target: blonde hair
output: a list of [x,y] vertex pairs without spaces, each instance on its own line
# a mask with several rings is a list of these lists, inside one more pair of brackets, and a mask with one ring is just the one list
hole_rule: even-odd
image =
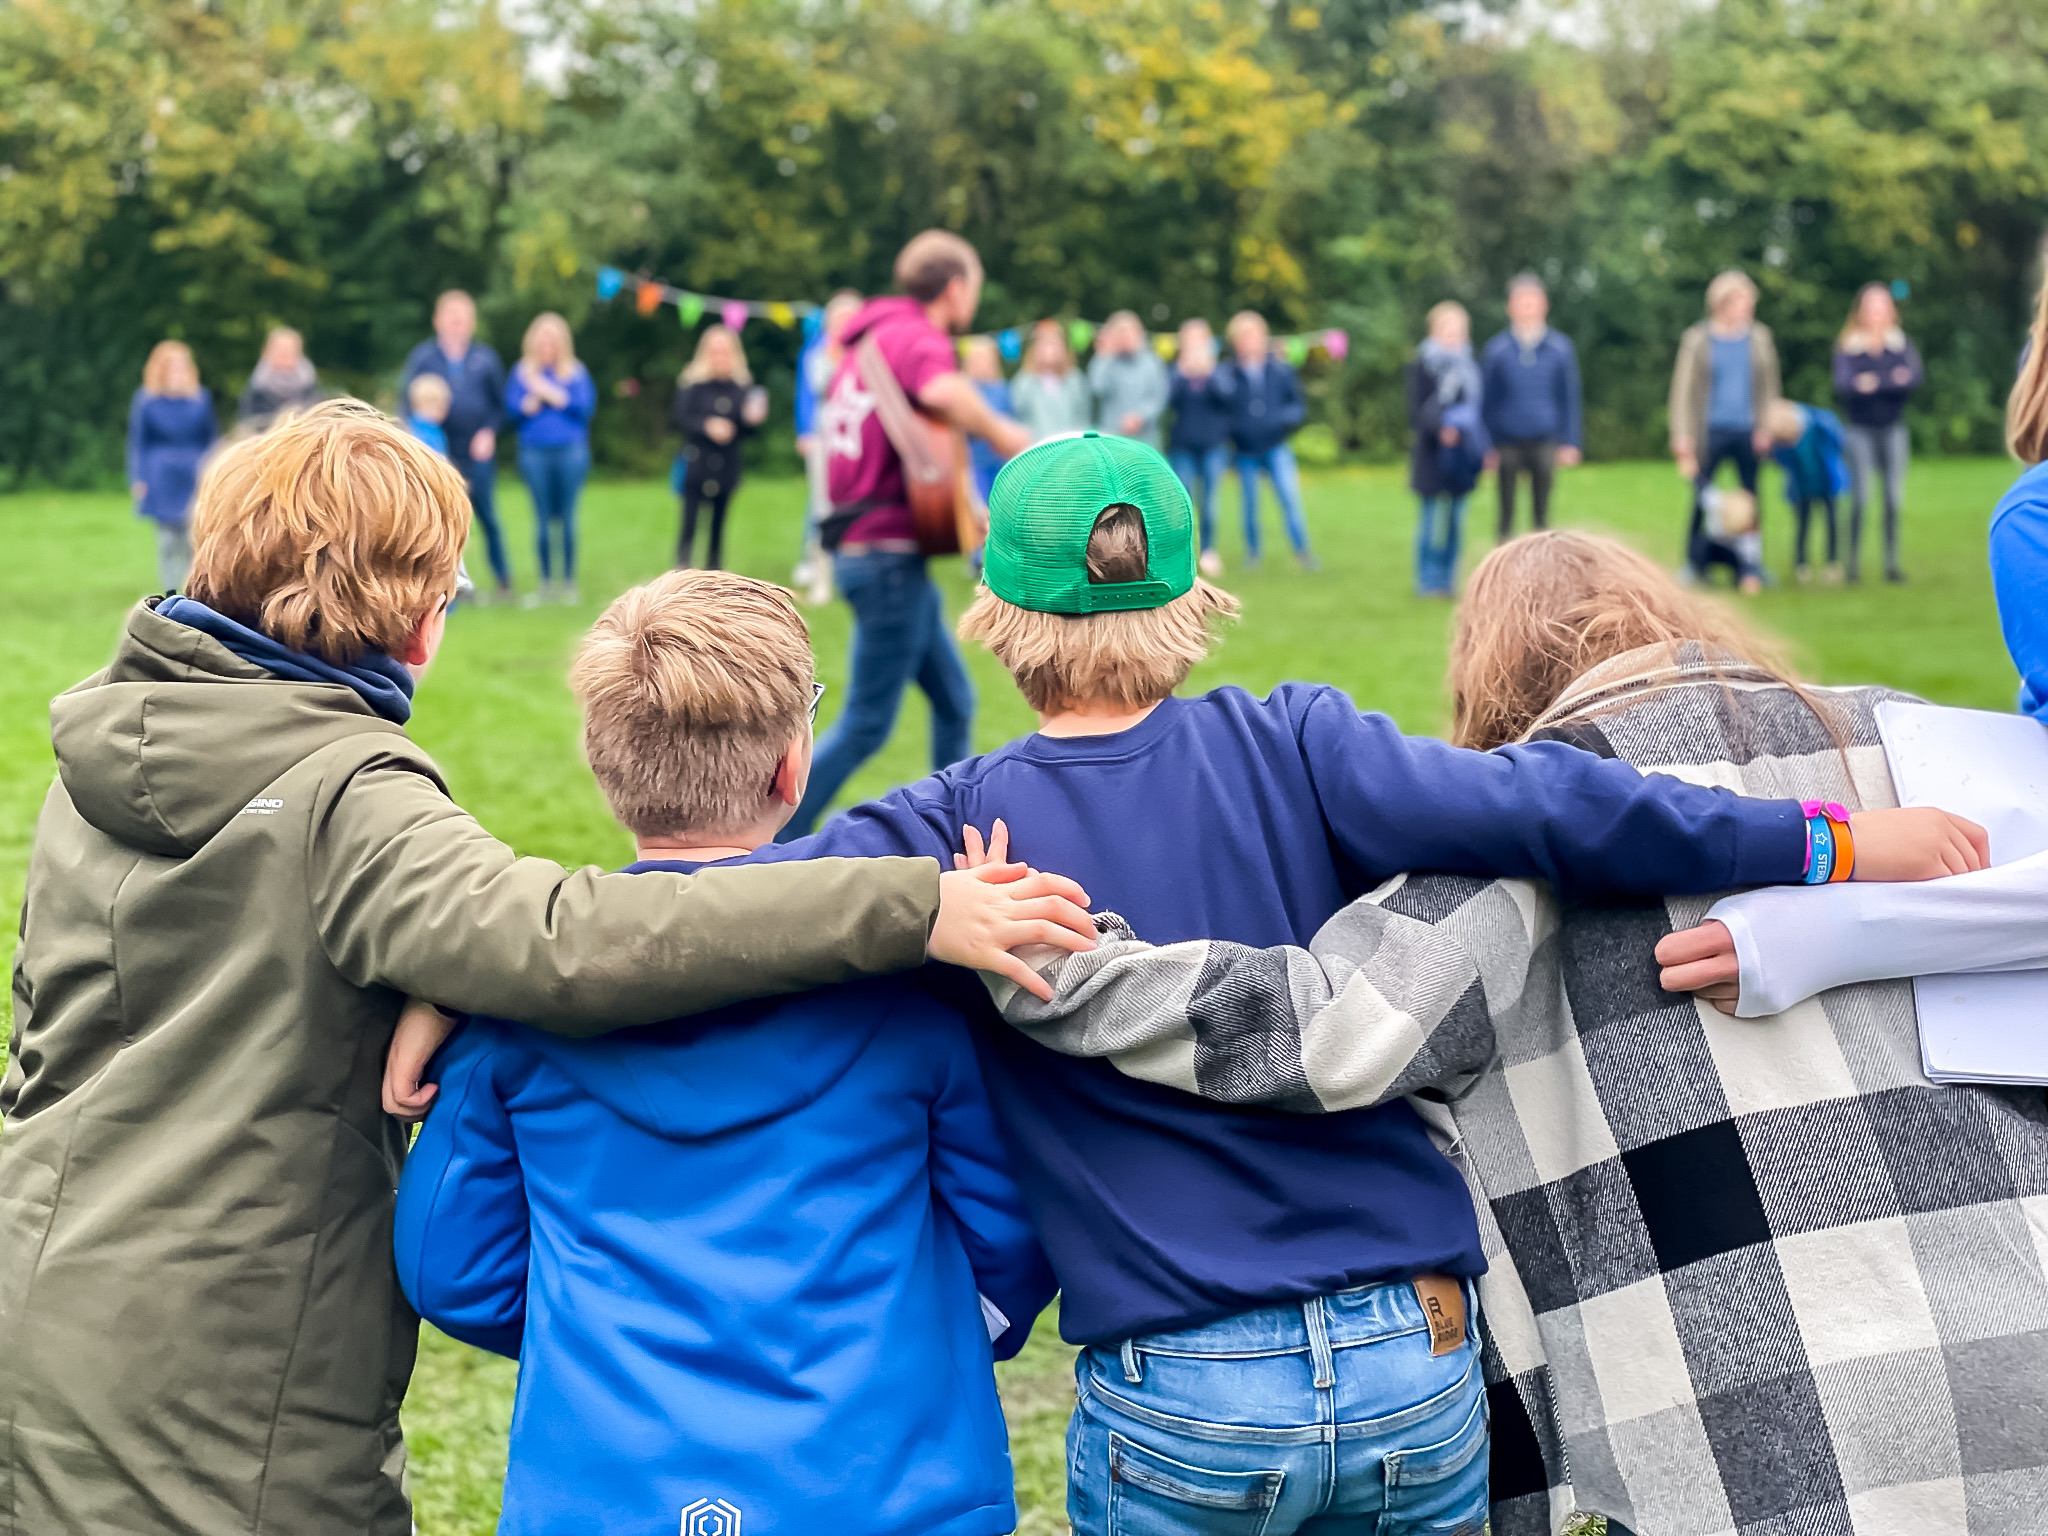
[[1883,342],[1883,336],[1871,336],[1863,329],[1861,316],[1865,301],[1871,293],[1880,293],[1891,307],[1896,327],[1898,315],[1896,301],[1888,284],[1881,282],[1868,282],[1859,288],[1837,341],[1837,347],[1846,347],[1851,341],[1867,336],[1872,342]]
[[187,589],[192,597],[290,647],[340,666],[370,651],[398,654],[420,621],[451,596],[470,514],[466,485],[452,464],[360,400],[327,400],[223,451],[201,477],[190,519],[196,555]]
[[1425,315],[1425,331],[1433,334],[1440,321],[1454,317],[1464,322],[1469,333],[1470,322],[1469,313],[1459,301],[1447,299],[1432,305]]
[[185,342],[174,340],[163,340],[153,346],[145,362],[141,383],[146,392],[156,395],[164,395],[166,376],[173,362],[180,358],[191,368],[197,392],[198,369],[192,351]]
[[2008,396],[2006,419],[2006,440],[2009,451],[2027,466],[2048,460],[2048,278],[2044,278],[2029,339],[2025,362]]
[[[1238,616],[1239,604],[1233,596],[1197,577],[1192,590],[1158,608],[1071,615],[1024,610],[982,587],[958,624],[960,637],[984,644],[1012,676],[1028,704],[1042,714],[1077,705],[1108,704],[1137,709],[1167,699],[1214,647],[1216,623]],[[1145,579],[1148,556],[1143,518],[1136,508],[1119,502],[1099,514],[1086,552],[1090,582],[1113,584]]]
[[[1449,674],[1454,710],[1452,738],[1456,745],[1486,750],[1521,739],[1575,679],[1599,664],[1641,647],[1697,641],[1716,654],[1741,660],[1793,687],[1798,686],[1773,648],[1707,598],[1685,590],[1657,564],[1613,539],[1573,530],[1548,530],[1511,541],[1488,554],[1469,577],[1452,639]],[[1827,721],[1809,694],[1800,694]]]
[[1780,397],[1771,401],[1764,414],[1764,426],[1774,440],[1783,444],[1796,444],[1805,433],[1807,422],[1806,414],[1797,403]]
[[1039,371],[1031,366],[1038,353],[1041,342],[1050,337],[1058,342],[1061,366],[1059,371],[1062,375],[1074,371],[1076,365],[1071,342],[1066,329],[1058,320],[1044,319],[1035,323],[1032,329],[1032,337],[1025,359],[1026,370]]
[[1757,284],[1740,268],[1731,268],[1720,273],[1711,280],[1707,288],[1705,297],[1706,309],[1710,315],[1718,309],[1726,298],[1737,291],[1746,291],[1754,297],[1758,294]]
[[576,364],[572,333],[566,319],[557,312],[545,311],[536,315],[523,333],[521,348],[522,362],[531,367],[540,367],[536,359],[539,339],[545,334],[554,333],[559,338],[560,354],[554,366],[565,373],[573,369]]
[[725,324],[714,322],[700,333],[691,361],[678,376],[679,385],[686,387],[702,382],[710,378],[708,353],[714,338],[722,337],[731,343],[734,359],[733,379],[743,386],[751,386],[752,378],[739,334]]
[[1255,326],[1270,338],[1270,328],[1264,317],[1255,310],[1239,310],[1231,316],[1225,327],[1225,338],[1234,345],[1238,337],[1246,328]]
[[570,685],[583,710],[585,755],[618,821],[640,836],[738,832],[759,819],[780,759],[807,731],[815,670],[806,627],[788,593],[768,583],[722,571],[680,569],[628,591],[609,606],[586,637],[570,671]]
[[452,403],[452,389],[444,377],[434,372],[420,372],[409,384],[406,397],[408,406],[416,411],[435,401],[444,406]]

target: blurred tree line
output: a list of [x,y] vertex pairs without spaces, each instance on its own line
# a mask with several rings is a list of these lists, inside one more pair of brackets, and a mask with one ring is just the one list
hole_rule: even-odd
[[[1714,271],[1741,264],[1759,280],[1795,397],[1826,401],[1829,350],[1859,283],[1896,282],[1930,376],[1913,418],[1924,447],[1990,449],[2028,315],[2048,197],[2048,3],[2033,0],[1593,0],[1553,26],[1540,7],[1416,5],[1408,0],[600,0],[535,0],[505,14],[487,0],[7,0],[0,8],[0,483],[113,480],[127,399],[155,339],[186,338],[225,409],[272,323],[297,325],[330,385],[383,399],[439,288],[475,290],[490,339],[509,354],[538,308],[568,313],[601,390],[599,458],[638,471],[661,462],[668,387],[691,345],[674,314],[594,302],[593,270],[604,261],[713,294],[790,300],[882,286],[899,242],[928,223],[954,226],[978,244],[990,269],[983,327],[1132,307],[1158,327],[1255,305],[1282,331],[1338,324],[1352,335],[1350,358],[1306,371],[1324,444],[1383,458],[1404,448],[1398,373],[1431,302],[1462,298],[1482,338],[1500,324],[1503,282],[1525,266],[1544,274],[1585,363],[1590,450],[1607,456],[1661,451],[1670,356]],[[786,403],[798,336],[758,322],[745,333],[755,370]]]

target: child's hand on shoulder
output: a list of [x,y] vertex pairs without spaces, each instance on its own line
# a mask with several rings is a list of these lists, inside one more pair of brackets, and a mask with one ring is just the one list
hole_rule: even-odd
[[955,856],[955,871],[941,875],[940,912],[927,945],[930,958],[999,974],[1047,1002],[1053,998],[1052,986],[1013,951],[1029,945],[1048,945],[1071,952],[1085,952],[1095,947],[1095,926],[1087,910],[1089,896],[1075,881],[1007,861],[1007,828],[999,820],[986,847],[977,829],[965,829],[966,853]]
[[1855,846],[1851,878],[1857,881],[1919,881],[1978,871],[1989,866],[1988,835],[1980,825],[1932,806],[1858,811],[1850,815],[1850,831]]
[[423,1120],[439,1088],[435,1084],[421,1082],[430,1061],[455,1027],[456,1019],[430,1002],[410,998],[402,1014],[387,1055],[382,1094],[384,1112],[403,1122]]

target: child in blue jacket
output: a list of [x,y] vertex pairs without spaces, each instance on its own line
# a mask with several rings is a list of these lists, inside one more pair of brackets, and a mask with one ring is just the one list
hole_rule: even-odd
[[[1403,733],[1330,687],[1285,683],[1264,700],[1237,688],[1173,697],[1235,602],[1196,576],[1195,515],[1186,491],[1158,453],[1132,440],[1091,434],[1039,443],[1008,463],[994,485],[984,587],[961,624],[1008,668],[1042,723],[1038,733],[894,792],[779,850],[784,856],[956,852],[967,828],[1009,822],[1022,860],[1079,878],[1094,899],[1161,943],[1216,934],[1247,944],[1303,943],[1348,901],[1407,868],[1545,877],[1580,895],[1641,895],[1804,880],[1814,831],[1798,801],[1746,799],[1547,742],[1476,753]],[[1485,1265],[1466,1186],[1406,1101],[1314,1118],[1219,1106],[1052,1051],[995,1022],[979,1034],[985,1074],[1025,1196],[1061,1287],[1061,1333],[1078,1345],[1079,1410],[1069,1440],[1069,1517],[1076,1536],[1140,1529],[1161,1536],[1240,1528],[1284,1536],[1320,1521],[1386,1531],[1478,1531],[1487,1510],[1484,1389],[1457,1297]],[[1886,839],[1881,811],[1858,819],[1858,856]],[[1195,1073],[1212,1069],[1189,1038]]]
[[1782,399],[1772,402],[1764,421],[1774,444],[1773,456],[1783,471],[1785,495],[1795,514],[1795,578],[1804,584],[1813,577],[1808,560],[1809,524],[1816,509],[1824,515],[1826,556],[1823,578],[1829,585],[1840,583],[1843,571],[1838,559],[1836,500],[1850,485],[1843,452],[1844,435],[1839,419],[1829,410]]
[[[679,1528],[763,1536],[998,1536],[1016,1525],[1006,1432],[990,1366],[1018,1349],[1054,1289],[999,1143],[965,1020],[914,984],[893,979],[859,983],[591,1039],[566,1039],[491,1020],[471,1020],[440,1055],[441,1090],[402,1177],[396,1232],[401,1284],[420,1313],[452,1336],[520,1359],[501,1536],[673,1536]],[[741,857],[771,836],[800,801],[816,693],[807,634],[787,595],[767,584],[719,572],[683,571],[624,594],[599,620],[574,667],[592,769],[641,852],[632,870],[684,870]]]

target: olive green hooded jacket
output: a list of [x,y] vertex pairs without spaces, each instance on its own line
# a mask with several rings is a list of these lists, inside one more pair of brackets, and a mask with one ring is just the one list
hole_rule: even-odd
[[145,604],[133,612],[112,667],[55,700],[51,718],[59,771],[36,830],[15,969],[12,1059],[0,1098],[0,1524],[6,1535],[408,1536],[399,1418],[418,1327],[397,1286],[390,1228],[406,1132],[380,1111],[381,1065],[405,994],[571,1033],[640,1023],[919,964],[938,903],[938,867],[930,860],[825,861],[684,875],[610,875],[517,857],[453,803],[429,757],[348,688],[281,681]]

